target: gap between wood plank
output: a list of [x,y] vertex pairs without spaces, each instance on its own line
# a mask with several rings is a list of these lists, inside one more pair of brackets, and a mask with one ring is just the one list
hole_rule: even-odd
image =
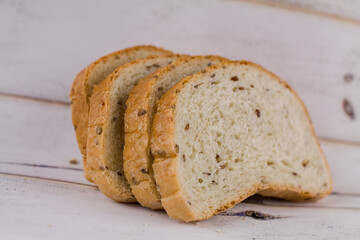
[[65,106],[69,106],[72,105],[68,102],[57,100],[51,100],[43,98],[34,97],[30,96],[27,96],[10,93],[0,92],[0,96],[12,98],[17,99],[32,101],[44,103],[55,104]]
[[254,4],[266,6],[270,7],[283,9],[285,10],[298,12],[306,14],[313,15],[320,17],[327,18],[332,20],[344,22],[360,26],[360,21],[350,18],[331,13],[321,11],[312,9],[289,5],[281,4],[282,3],[269,2],[262,0],[226,0],[229,1],[234,1],[245,2],[250,4]]
[[90,187],[96,189],[98,189],[97,186],[94,185],[81,183],[68,181],[62,180],[53,179],[41,177],[29,176],[20,174],[16,174],[10,173],[0,172],[0,175],[7,176],[23,178],[27,178],[41,180],[50,181],[59,183],[68,184],[76,185]]
[[316,137],[321,141],[329,143],[337,144],[348,145],[358,147],[360,147],[360,142],[350,141],[345,140],[335,139],[319,136]]
[[0,164],[16,165],[32,167],[47,168],[61,169],[70,170],[79,171],[83,171],[83,169],[81,168],[66,167],[50,165],[40,164],[36,164],[22,163],[8,162],[0,161]]

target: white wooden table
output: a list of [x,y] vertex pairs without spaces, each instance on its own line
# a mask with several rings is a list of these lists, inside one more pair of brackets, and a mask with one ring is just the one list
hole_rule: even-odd
[[[216,239],[360,239],[360,1],[354,0],[340,1],[311,0],[215,1],[196,0],[176,1],[112,1],[80,0],[76,1],[16,0],[0,0],[0,227],[0,239]],[[180,53],[197,54],[217,54],[233,59],[245,59],[257,62],[287,80],[303,99],[308,108],[334,177],[334,192],[324,199],[314,203],[290,203],[265,198],[253,197],[222,214],[202,222],[186,224],[168,218],[165,212],[148,210],[136,204],[121,204],[113,202],[102,195],[95,186],[87,182],[83,176],[81,162],[71,122],[68,94],[73,78],[78,71],[93,60],[109,52],[139,44],[152,44],[164,47]],[[279,217],[271,220],[256,219],[250,211]]]

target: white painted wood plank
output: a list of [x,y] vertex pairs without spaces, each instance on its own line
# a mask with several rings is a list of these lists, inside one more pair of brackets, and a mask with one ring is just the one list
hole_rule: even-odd
[[276,3],[280,4],[284,6],[288,6],[305,9],[314,10],[321,12],[356,20],[360,22],[360,1],[356,0],[340,0],[342,1],[336,0],[260,0],[260,2]]
[[[0,108],[1,116],[0,121],[2,128],[2,132],[0,135],[0,172],[12,173],[51,178],[82,183],[88,183],[83,176],[81,158],[77,145],[71,122],[71,118],[70,107],[64,105],[44,103],[36,101],[31,101],[0,96]],[[76,165],[70,164],[70,160],[76,158],[80,163]]]
[[[218,1],[192,0],[176,1],[156,0],[151,2],[138,0],[133,1],[111,0],[99,2],[94,0],[62,1],[51,2],[43,0],[31,1],[18,0],[14,1],[2,1],[0,9],[0,71],[2,75],[0,82],[0,91],[66,101],[72,80],[76,73],[91,61],[111,51],[138,44],[153,44],[165,47],[178,52],[193,54],[216,54],[235,59],[248,59],[263,65],[288,81],[303,99],[309,110],[318,134],[325,137],[355,141],[360,142],[360,25],[347,23],[309,14],[239,1]],[[344,113],[343,104],[345,98],[352,105],[356,119],[352,119]],[[348,76],[349,83],[344,81],[344,76]]]
[[130,239],[268,239],[356,239],[360,237],[360,231],[358,227],[360,222],[360,211],[355,209],[333,209],[265,206],[257,204],[241,203],[229,210],[227,215],[237,214],[241,215],[250,210],[281,217],[281,219],[265,220],[257,220],[249,217],[218,215],[206,221],[191,224],[181,223],[169,218],[163,211],[152,211],[135,204],[120,204],[113,202],[102,196],[100,192],[91,187],[47,181],[40,181],[36,179],[0,175],[0,236],[4,239],[115,239],[123,238]]
[[341,144],[321,141],[321,145],[327,158],[331,171],[333,178],[334,192],[347,193],[355,193],[360,194],[360,147],[351,145]]
[[[77,146],[71,122],[70,111],[70,107],[62,105],[0,96],[0,108],[1,116],[0,121],[3,130],[0,138],[0,172],[18,174],[29,176],[48,178],[79,183],[90,184],[83,178],[81,159]],[[360,175],[357,173],[360,168],[360,146],[334,143],[323,141],[321,143],[328,160],[334,179],[334,192],[345,193],[360,194]],[[70,160],[75,158],[79,161],[78,165],[70,164]]]

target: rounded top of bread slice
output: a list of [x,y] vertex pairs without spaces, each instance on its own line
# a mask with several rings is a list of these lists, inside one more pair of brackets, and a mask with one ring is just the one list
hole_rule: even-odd
[[137,83],[141,79],[162,67],[171,63],[179,57],[178,55],[164,55],[162,56],[153,56],[139,59],[118,68],[103,81],[95,86],[90,102],[89,120],[87,146],[87,161],[91,170],[90,172],[91,178],[94,182],[105,195],[116,201],[123,202],[134,202],[135,198],[124,175],[123,166],[124,128],[124,121],[125,105],[129,92]]
[[193,221],[206,219],[217,213],[227,209],[239,202],[256,193],[296,201],[300,201],[320,198],[330,193],[332,189],[332,178],[324,155],[318,143],[306,109],[301,100],[286,82],[282,81],[275,75],[252,62],[238,61],[210,67],[205,71],[186,78],[177,84],[160,99],[153,122],[151,150],[155,158],[153,166],[155,179],[159,187],[162,203],[169,216],[185,221]]
[[172,54],[170,51],[160,48],[152,46],[147,46],[135,46],[111,53],[98,59],[85,68],[77,75],[72,84],[70,95],[70,100],[72,107],[72,119],[79,147],[82,154],[86,154],[87,126],[88,122],[89,100],[91,96],[94,86],[103,80],[118,67],[125,64],[140,58],[143,58],[149,56],[155,56],[159,55]]
[[158,70],[140,81],[131,91],[128,99],[126,103],[127,107],[125,117],[125,129],[124,168],[125,174],[130,184],[133,193],[141,205],[154,209],[163,209],[160,200],[160,195],[157,190],[152,168],[153,159],[150,152],[150,130],[153,116],[156,106],[157,100],[168,90],[174,85],[185,77],[199,72],[212,65],[218,64],[227,60],[221,57],[215,56],[183,56],[173,63]]

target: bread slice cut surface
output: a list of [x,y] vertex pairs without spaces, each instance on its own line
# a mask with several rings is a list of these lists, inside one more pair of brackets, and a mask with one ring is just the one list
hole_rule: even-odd
[[206,219],[233,206],[237,203],[256,193],[295,201],[314,200],[323,197],[332,191],[332,178],[324,155],[318,143],[306,109],[301,100],[286,82],[254,63],[243,61],[214,65],[205,71],[183,79],[166,93],[159,101],[152,128],[151,149],[155,159],[153,166],[155,179],[160,191],[162,204],[170,217],[185,221],[193,221]]
[[92,63],[80,72],[76,77],[73,82],[70,94],[71,107],[72,111],[72,119],[79,148],[83,156],[84,173],[86,178],[91,181],[88,174],[89,169],[86,160],[86,147],[87,139],[88,115],[90,100],[94,86],[103,80],[113,71],[120,66],[140,58],[143,58],[152,55],[154,56],[159,55],[171,54],[171,52],[163,49],[151,46],[137,46],[114,52],[100,58]]
[[[124,159],[124,167],[125,175],[130,184],[133,193],[141,205],[154,209],[163,209],[160,199],[160,195],[157,190],[152,168],[153,158],[150,152],[150,141],[152,120],[157,101],[163,94],[178,82],[187,76],[194,74],[203,70],[209,66],[223,62],[228,60],[221,57],[213,56],[183,56],[172,64],[158,70],[140,81],[131,91],[126,104],[127,106],[125,117],[125,136]],[[143,115],[139,114],[143,111],[147,113]]]
[[[162,56],[142,58],[122,66],[117,69],[103,81],[99,84],[95,86],[90,102],[89,121],[87,145],[87,160],[89,165],[91,178],[94,182],[104,194],[115,201],[124,202],[134,202],[136,200],[124,175],[123,166],[124,128],[124,123],[125,103],[128,97],[129,91],[136,85],[139,80],[152,73],[158,69],[173,62],[178,56],[172,55],[167,56]],[[142,111],[139,115],[146,115]]]

